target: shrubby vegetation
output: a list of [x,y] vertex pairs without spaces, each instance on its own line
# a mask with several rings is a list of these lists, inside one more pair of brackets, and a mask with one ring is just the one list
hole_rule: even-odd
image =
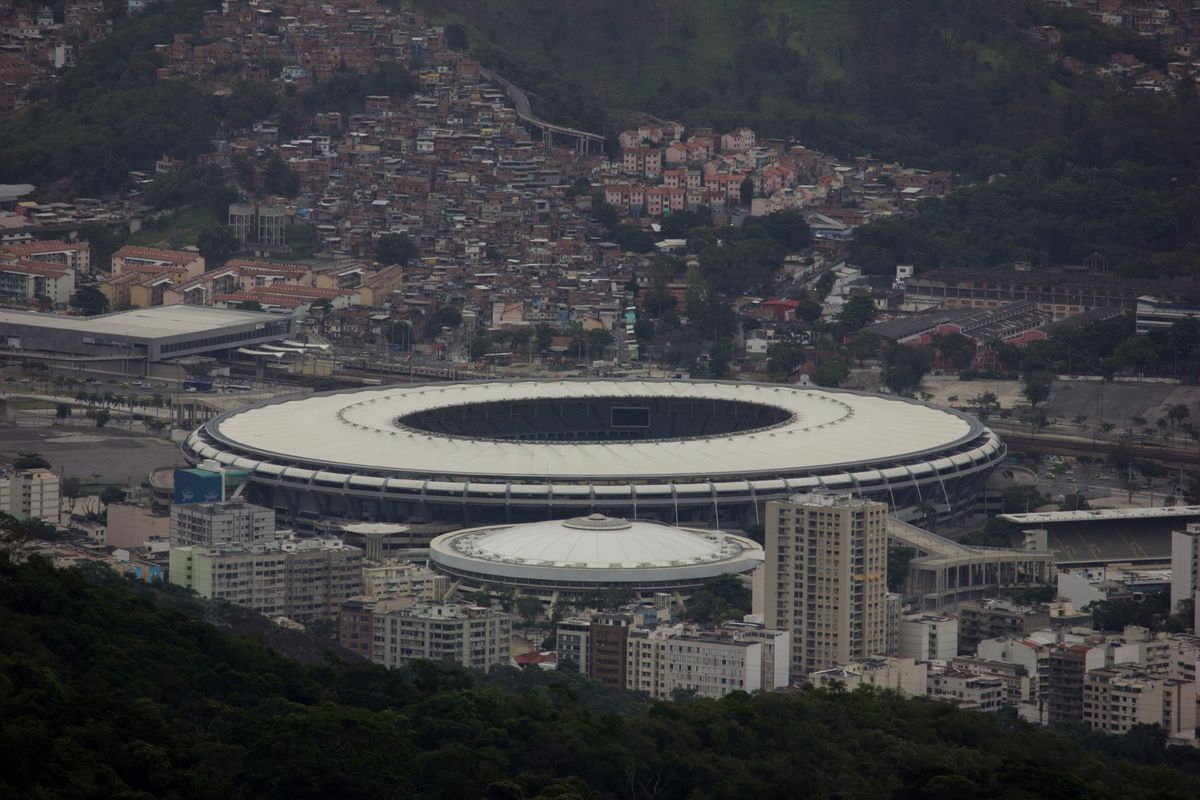
[[198,31],[203,11],[220,6],[211,0],[171,0],[133,18],[118,20],[113,37],[92,44],[77,68],[68,71],[57,84],[33,92],[31,107],[0,125],[0,182],[31,182],[41,186],[65,179],[78,194],[97,194],[111,190],[127,181],[128,171],[150,167],[164,152],[181,159],[206,151],[220,121],[220,101],[182,81],[157,81],[158,62],[153,45],[171,41],[174,33]]

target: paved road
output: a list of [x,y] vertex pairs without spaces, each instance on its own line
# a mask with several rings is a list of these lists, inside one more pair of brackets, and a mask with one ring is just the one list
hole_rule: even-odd
[[606,142],[602,135],[557,125],[541,118],[533,112],[528,98],[524,91],[506,79],[487,69],[480,67],[480,75],[488,80],[492,80],[500,84],[505,90],[519,118],[526,123],[551,132],[588,140],[602,145]]

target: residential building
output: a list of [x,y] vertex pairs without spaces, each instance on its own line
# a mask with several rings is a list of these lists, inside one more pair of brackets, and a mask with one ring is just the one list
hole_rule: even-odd
[[811,673],[806,678],[807,682],[825,689],[839,688],[849,691],[865,686],[894,690],[903,696],[918,697],[927,695],[928,663],[916,663],[914,659],[891,656],[879,656]]
[[341,604],[338,616],[338,642],[340,646],[368,660],[372,658],[374,629],[373,616],[379,602],[378,598],[361,596],[349,598]]
[[1003,703],[1004,689],[1001,681],[997,678],[948,667],[942,669],[931,671],[928,680],[928,696],[934,699],[953,702],[964,708],[989,712],[998,711]]
[[1046,677],[1042,699],[1044,718],[1047,724],[1082,719],[1085,675],[1090,669],[1104,667],[1106,662],[1104,649],[1083,644],[1063,644],[1052,648],[1048,654],[1046,666]]
[[302,623],[337,616],[342,602],[361,593],[362,551],[335,540],[312,539],[302,540],[288,539],[256,543],[171,547],[169,578],[171,583],[194,591],[203,598],[221,600],[250,608],[266,616],[284,616]]
[[373,645],[371,660],[394,669],[416,660],[449,661],[468,668],[487,669],[495,664],[508,663],[511,655],[511,616],[495,609],[464,605],[422,604],[374,613],[373,618]]
[[1137,665],[1120,664],[1088,671],[1084,677],[1082,702],[1082,720],[1096,732],[1117,735],[1128,733],[1135,725],[1160,725],[1170,739],[1192,741],[1196,738],[1196,683],[1177,679],[1156,677]]
[[1171,584],[1170,601],[1172,610],[1178,609],[1184,600],[1193,600],[1193,630],[1200,633],[1200,626],[1196,626],[1196,621],[1200,621],[1200,594],[1200,523],[1188,523],[1184,530],[1171,532]]
[[1002,703],[1017,709],[1036,700],[1036,676],[1031,676],[1022,665],[1007,662],[959,656],[949,660],[948,665],[951,669],[975,674],[1000,681],[1002,691]]
[[240,499],[221,502],[174,505],[171,510],[170,539],[172,547],[194,546],[208,548],[230,545],[268,542],[275,538],[275,516],[273,510],[250,504]]
[[766,630],[752,623],[731,623],[714,630],[679,624],[632,628],[626,642],[626,688],[644,693],[655,699],[671,699],[680,691],[700,697],[720,698],[734,691],[771,690],[787,686],[789,681],[790,633]]
[[621,689],[626,687],[627,665],[627,648],[629,633],[634,620],[631,614],[605,614],[594,616],[589,629],[589,657],[587,673],[591,678],[610,688]]
[[449,591],[450,585],[449,578],[413,562],[391,559],[378,563],[365,565],[362,570],[363,592],[366,596],[381,597],[406,597],[425,602],[442,602]]
[[112,275],[117,276],[139,269],[148,268],[169,271],[182,271],[188,279],[197,277],[205,272],[205,260],[197,252],[179,251],[144,247],[124,246],[112,255]]
[[60,481],[57,475],[47,469],[29,469],[16,471],[0,476],[0,510],[17,517],[36,519],[57,526],[61,521]]
[[590,667],[590,635],[591,619],[572,618],[559,621],[556,630],[556,651],[558,655],[558,662],[560,666],[569,661],[575,666],[576,670],[586,674]]
[[928,661],[933,660],[948,661],[958,654],[958,621],[955,617],[943,615],[913,615],[902,620],[899,624],[899,644],[898,651],[900,656],[913,658],[918,661]]
[[766,506],[765,625],[768,629],[789,631],[792,635],[792,673],[796,676],[861,660],[885,652],[887,620],[886,554],[887,548],[887,505],[843,494],[819,494],[798,495],[789,501],[771,501]]
[[972,602],[961,603],[957,610],[958,622],[959,653],[966,655],[974,654],[977,648],[984,640],[1008,637],[1019,637],[1048,625],[1050,615],[996,601],[988,602]]

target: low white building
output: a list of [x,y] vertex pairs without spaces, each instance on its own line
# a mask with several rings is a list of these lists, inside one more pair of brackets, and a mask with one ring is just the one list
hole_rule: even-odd
[[851,692],[864,685],[893,690],[904,696],[915,697],[926,696],[927,690],[928,664],[918,663],[913,659],[890,656],[879,656],[812,673],[807,676],[807,681],[815,686],[828,689],[839,687]]

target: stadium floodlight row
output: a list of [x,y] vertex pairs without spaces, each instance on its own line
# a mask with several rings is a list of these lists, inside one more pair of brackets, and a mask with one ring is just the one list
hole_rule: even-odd
[[537,380],[391,386],[279,399],[222,414],[195,431],[183,444],[184,455],[195,464],[209,459],[250,473],[250,496],[302,530],[319,518],[338,517],[374,521],[438,520],[468,525],[572,517],[595,512],[635,519],[729,527],[757,523],[765,502],[812,490],[854,491],[887,503],[903,518],[964,512],[1006,450],[999,437],[971,416],[922,402],[878,394],[785,385],[714,381],[577,379],[557,381]]

